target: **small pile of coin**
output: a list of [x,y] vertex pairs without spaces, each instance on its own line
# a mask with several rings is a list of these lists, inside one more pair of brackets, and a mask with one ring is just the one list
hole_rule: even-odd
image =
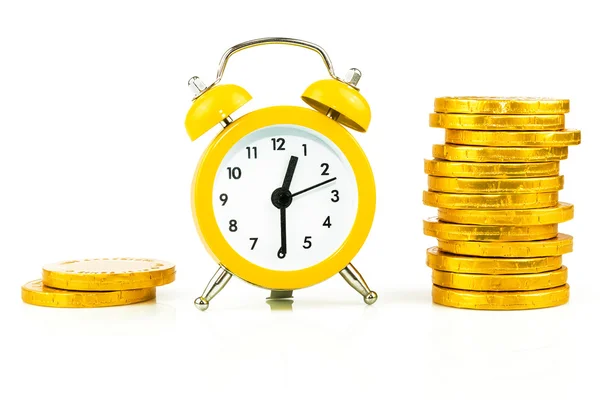
[[544,308],[565,304],[568,300],[567,268],[562,265],[562,255],[572,251],[572,237],[558,232],[558,224],[573,218],[573,205],[558,202],[558,192],[564,186],[564,177],[559,175],[559,161],[567,158],[568,146],[580,144],[581,131],[564,129],[565,115],[569,110],[569,101],[538,98],[445,97],[435,99],[434,110],[429,119],[431,127],[445,128],[445,144],[433,146],[433,160],[424,160],[429,189],[423,193],[423,204],[438,208],[438,217],[424,220],[424,234],[438,238],[438,246],[427,250],[427,265],[433,269],[433,303],[461,308],[500,310]]
[[64,308],[92,308],[132,304],[154,299],[156,295],[156,287],[168,284],[175,280],[175,265],[164,261],[150,259],[130,258],[104,258],[102,259],[91,259],[75,260],[46,265],[42,268],[42,279],[31,281],[22,286],[22,298],[25,303],[41,306]]

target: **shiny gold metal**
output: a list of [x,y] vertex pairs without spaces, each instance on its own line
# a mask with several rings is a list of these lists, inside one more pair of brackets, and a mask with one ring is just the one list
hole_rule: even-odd
[[456,177],[485,178],[513,178],[534,177],[557,176],[559,172],[559,161],[545,162],[515,163],[487,163],[459,162],[439,160],[427,160],[426,158],[424,167],[425,173],[433,176]]
[[428,191],[423,191],[423,203],[428,206],[441,208],[454,209],[496,209],[500,210],[529,209],[547,207],[555,207],[558,203],[558,192],[548,193],[501,194],[464,194],[440,193]]
[[516,275],[496,275],[470,274],[433,270],[432,275],[433,284],[441,287],[461,290],[505,292],[508,291],[525,291],[547,289],[566,285],[568,273],[567,268],[563,266],[558,270],[539,273],[524,274]]
[[114,306],[132,304],[154,299],[157,291],[154,287],[148,288],[118,291],[87,292],[79,291],[69,291],[60,289],[56,289],[44,286],[41,280],[35,280],[22,286],[22,300],[26,303],[41,306],[63,308],[90,308]]
[[101,259],[92,259],[74,260],[45,265],[42,271],[43,282],[45,286],[68,290],[95,291],[104,291],[138,289],[165,285],[175,280],[175,265],[166,261],[138,258],[105,258]]
[[555,288],[531,291],[511,292],[489,292],[469,291],[443,288],[433,284],[432,297],[434,303],[457,308],[489,310],[517,310],[534,309],[552,307],[562,305],[568,302],[569,298],[569,285],[568,284]]
[[577,145],[581,143],[581,132],[577,130],[539,131],[484,131],[460,130],[446,129],[445,138],[446,143],[466,145],[508,147],[563,147],[573,145]]
[[540,98],[520,97],[492,97],[464,96],[462,97],[448,97],[436,98],[434,104],[434,111],[438,113],[481,114],[508,114],[512,115],[535,114],[564,114],[569,112],[570,108],[570,104],[569,100],[563,99]]
[[540,240],[549,239],[557,236],[558,232],[558,224],[522,226],[495,226],[469,225],[441,222],[436,218],[431,218],[423,221],[423,230],[425,235],[431,236],[440,239],[449,240],[472,241],[511,241]]
[[528,274],[545,272],[559,269],[562,264],[562,256],[558,256],[531,258],[505,258],[473,257],[457,255],[441,251],[436,247],[432,247],[427,250],[426,264],[431,268],[436,270],[469,274],[480,274],[499,275],[508,274],[512,275],[519,274]]
[[454,114],[435,113],[430,114],[429,123],[430,127],[453,129],[474,130],[523,130],[527,131],[538,130],[557,130],[564,129],[565,125],[565,120],[564,115],[488,115],[466,114]]
[[574,215],[574,205],[560,202],[557,206],[553,207],[535,209],[513,210],[490,210],[486,209],[472,210],[455,210],[442,208],[438,209],[438,218],[442,221],[459,224],[490,225],[499,225],[503,226],[516,225],[542,225],[563,223],[572,219]]
[[438,246],[441,251],[457,254],[485,257],[507,257],[511,258],[559,256],[573,251],[573,238],[569,235],[559,233],[557,237],[551,239],[535,241],[495,242],[471,241],[454,241],[438,239]]
[[448,144],[449,145],[434,144],[432,151],[434,158],[452,161],[477,162],[500,162],[498,163],[526,162],[530,163],[534,162],[557,161],[566,159],[568,156],[568,147],[496,147],[468,146]]
[[432,191],[448,193],[483,194],[520,193],[540,193],[555,192],[563,189],[564,183],[564,176],[547,177],[525,178],[500,179],[488,178],[459,178],[428,176],[428,182],[429,190]]

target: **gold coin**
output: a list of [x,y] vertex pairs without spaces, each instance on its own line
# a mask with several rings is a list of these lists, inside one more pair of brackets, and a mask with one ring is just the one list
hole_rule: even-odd
[[459,162],[439,160],[435,160],[425,160],[424,170],[426,174],[434,176],[457,177],[486,178],[507,178],[530,177],[556,176],[559,172],[559,161],[530,163],[485,163]]
[[449,289],[433,285],[432,296],[433,302],[437,304],[458,308],[489,310],[517,310],[534,309],[552,307],[562,305],[567,303],[569,299],[569,285],[568,284],[555,288],[531,291],[515,292],[484,292]]
[[63,308],[91,308],[124,305],[142,302],[155,298],[156,290],[154,287],[148,288],[118,291],[88,292],[78,291],[69,291],[60,289],[56,289],[44,286],[41,280],[35,280],[22,286],[22,300],[26,303],[41,306]]
[[454,241],[438,239],[438,246],[441,251],[457,254],[486,257],[507,257],[511,258],[530,257],[542,257],[562,255],[573,251],[573,238],[569,235],[559,233],[556,238],[536,241],[493,242],[476,241]]
[[446,129],[445,138],[446,143],[481,146],[516,147],[563,147],[571,145],[577,145],[581,143],[581,132],[577,130],[539,131],[484,131],[462,130]]
[[434,270],[432,272],[432,280],[435,285],[446,288],[477,291],[492,291],[496,292],[517,291],[526,291],[546,289],[562,286],[567,283],[568,270],[564,266],[557,270],[539,273],[524,274],[518,275],[494,275],[472,274],[457,273]]
[[512,275],[517,274],[527,274],[551,271],[561,268],[562,263],[562,256],[558,256],[531,258],[503,258],[473,257],[457,255],[440,251],[437,247],[432,247],[427,250],[427,255],[426,264],[431,268],[437,270],[470,274],[491,274],[495,275],[508,274]]
[[430,114],[429,123],[430,127],[453,129],[474,130],[523,130],[527,131],[540,130],[560,130],[565,128],[565,120],[564,115],[488,115],[466,114],[454,114],[434,113]]
[[491,97],[466,96],[462,97],[448,97],[436,98],[434,104],[434,111],[440,113],[484,114],[510,114],[514,115],[531,114],[564,114],[569,112],[570,108],[569,100],[563,99],[540,98],[518,97]]
[[160,286],[173,282],[175,278],[175,264],[159,260],[136,258],[113,258],[109,259],[88,259],[68,261],[45,265],[42,272],[44,286],[68,290],[95,291],[104,291],[137,289]]
[[432,151],[434,158],[452,161],[477,162],[498,162],[502,163],[521,162],[533,162],[556,161],[563,160],[568,157],[568,147],[502,147],[464,146],[451,144],[447,145],[434,144]]
[[428,176],[428,185],[430,191],[449,193],[493,194],[508,193],[538,193],[555,192],[564,188],[564,176],[548,177],[526,178],[499,179],[489,178],[476,179],[478,178],[462,178],[444,177]]
[[558,224],[541,225],[519,226],[496,226],[468,225],[451,223],[439,222],[437,218],[431,218],[423,221],[423,230],[425,235],[434,237],[440,239],[449,240],[472,241],[509,241],[540,240],[549,239],[557,236],[558,232]]
[[440,193],[428,191],[423,191],[423,203],[428,206],[441,208],[454,209],[496,209],[500,210],[529,209],[548,207],[555,207],[558,203],[558,192],[548,193],[501,194],[464,194]]
[[489,225],[541,225],[562,223],[571,220],[574,216],[574,206],[567,203],[560,203],[554,207],[534,209],[516,210],[455,210],[442,208],[438,209],[438,218],[443,221],[460,224]]

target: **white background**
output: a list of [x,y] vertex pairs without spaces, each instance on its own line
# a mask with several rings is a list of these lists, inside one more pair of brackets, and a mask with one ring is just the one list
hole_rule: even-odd
[[[544,398],[596,397],[598,364],[598,217],[596,173],[600,133],[597,41],[600,31],[592,1],[559,1],[446,2],[302,1],[86,2],[47,1],[3,1],[0,6],[0,232],[2,320],[0,334],[1,398],[293,398]],[[234,279],[203,315],[192,304],[216,268],[199,241],[191,218],[189,189],[196,162],[216,131],[191,144],[184,130],[183,119],[191,102],[186,83],[193,74],[212,80],[221,55],[229,46],[248,39],[273,35],[297,37],[316,42],[327,49],[339,74],[354,66],[365,73],[360,85],[374,112],[369,133],[357,136],[371,160],[378,185],[378,210],[372,234],[355,262],[371,286],[380,293],[380,301],[369,309],[338,275],[315,287],[297,292],[292,312],[271,312],[264,300],[268,293]],[[442,131],[427,127],[434,97],[445,95],[549,96],[572,99],[566,125],[583,130],[583,144],[570,150],[569,159],[560,165],[567,182],[560,199],[576,204],[576,219],[560,229],[575,236],[575,252],[564,257],[570,270],[571,302],[560,308],[523,312],[481,312],[443,308],[430,303],[430,271],[424,266],[425,249],[435,241],[422,235],[421,219],[436,213],[420,204],[426,182],[421,160],[430,156],[431,144],[444,140]],[[156,257],[178,263],[177,282],[160,290],[156,303],[109,309],[73,310],[39,308],[20,303],[20,285],[39,276],[42,264],[76,257]],[[318,56],[302,49],[272,46],[241,53],[232,59],[224,79],[244,86],[256,98],[244,111],[274,104],[302,104],[298,96],[312,81],[328,77]]]

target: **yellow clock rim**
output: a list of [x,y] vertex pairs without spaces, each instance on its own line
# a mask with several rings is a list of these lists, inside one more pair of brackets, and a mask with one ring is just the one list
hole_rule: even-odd
[[[192,186],[192,208],[197,229],[205,246],[214,259],[233,274],[250,283],[264,288],[282,290],[294,290],[314,285],[336,274],[349,264],[365,242],[374,218],[376,198],[374,177],[367,157],[352,135],[338,123],[313,110],[294,106],[277,106],[257,110],[245,115],[232,123],[208,146],[198,164]],[[223,159],[232,146],[245,136],[258,129],[278,124],[292,124],[315,130],[335,143],[347,158],[353,170],[356,180],[358,192],[358,204],[355,222],[346,240],[334,253],[321,262],[304,269],[291,271],[277,271],[264,268],[250,262],[238,254],[227,242],[217,224],[213,209],[212,196],[214,181],[218,169]]]

